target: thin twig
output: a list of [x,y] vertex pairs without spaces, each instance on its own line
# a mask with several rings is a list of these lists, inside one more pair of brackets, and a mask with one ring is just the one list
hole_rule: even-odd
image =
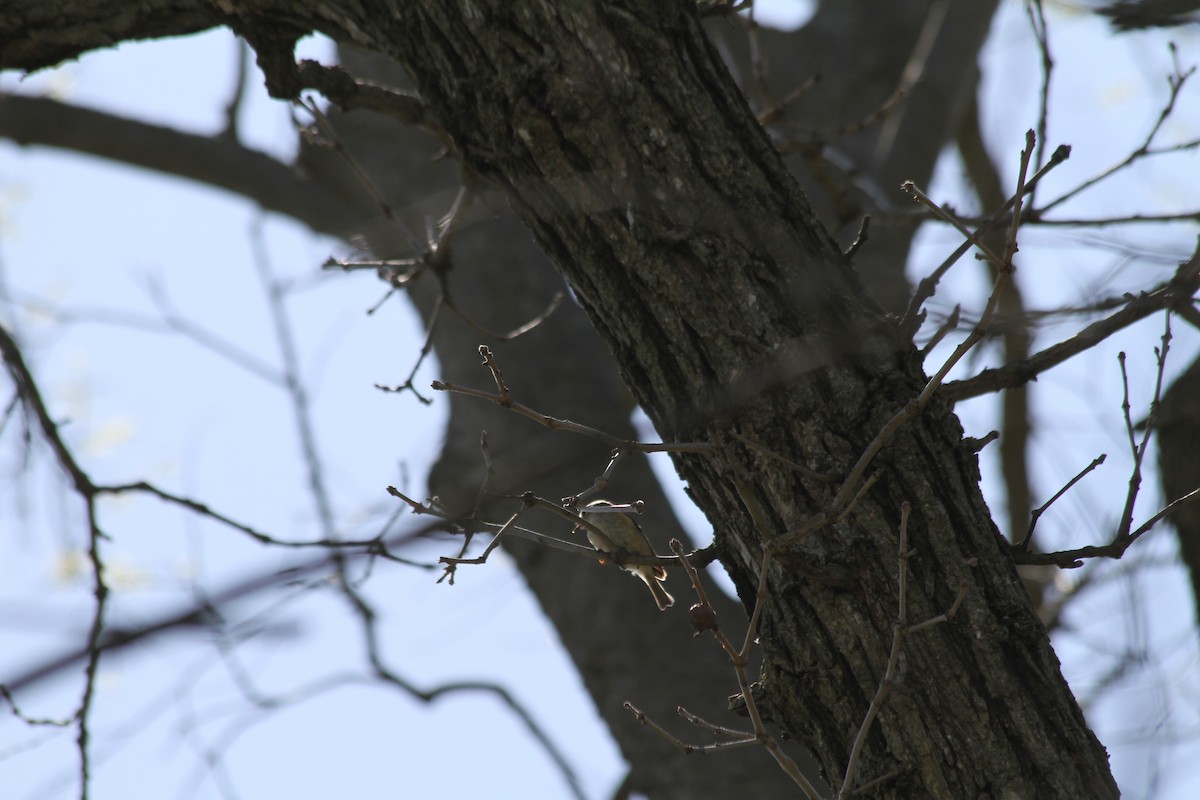
[[1146,156],[1183,149],[1200,144],[1200,140],[1194,140],[1184,145],[1158,150],[1151,150],[1151,144],[1173,111],[1185,83],[1196,71],[1195,66],[1185,71],[1181,70],[1178,60],[1176,47],[1173,42],[1169,45],[1174,61],[1174,73],[1167,76],[1169,93],[1167,101],[1141,144],[1136,148],[1122,161],[1037,209],[1036,213],[1039,218],[1049,211]]
[[[622,707],[631,712],[637,721],[649,728],[685,755],[696,753],[703,753],[757,743],[757,737],[750,733],[741,732],[721,734],[728,736],[738,736],[728,741],[723,741],[700,745],[685,743],[652,719],[631,702],[625,702]],[[715,727],[697,717],[693,720],[694,716],[681,707],[677,708],[678,713],[693,722],[699,720],[698,724],[708,727]]]
[[[960,222],[977,225],[975,232],[965,241],[937,268],[920,282],[899,325],[899,329],[907,336],[914,334],[919,321],[921,307],[933,296],[941,279],[956,262],[969,250],[976,245],[993,226],[1004,219],[1009,210],[1013,208],[1018,198],[1014,196],[988,217],[977,220],[958,218]],[[1049,161],[1024,184],[1024,193],[1029,194],[1049,172],[1069,158],[1071,149],[1068,145],[1060,145],[1051,156]]]
[[579,508],[583,501],[598,494],[602,494],[607,487],[611,476],[624,458],[630,454],[631,450],[619,447],[613,450],[609,463],[601,474],[595,478],[591,486],[576,495],[563,498],[562,504],[567,507]]
[[922,357],[926,356],[951,332],[957,329],[961,315],[961,304],[956,304],[954,308],[947,318],[939,327],[924,346],[921,351]]
[[1036,130],[1038,141],[1038,146],[1034,161],[1035,169],[1043,163],[1044,149],[1047,138],[1049,107],[1049,98],[1055,64],[1050,50],[1049,35],[1042,0],[1026,0],[1026,9],[1035,38],[1037,42],[1041,61],[1042,80],[1039,95],[1039,110]]
[[902,106],[897,113],[893,113],[904,99],[921,80],[929,64],[934,48],[943,32],[943,28],[951,2],[947,0],[935,0],[926,7],[921,29],[910,53],[897,86],[892,95],[871,119],[864,120],[863,127],[873,124],[878,119],[885,120],[875,144],[872,161],[877,166],[894,156],[893,149],[896,138],[899,133],[905,110]]
[[761,126],[765,127],[770,125],[779,119],[789,106],[814,87],[821,79],[821,75],[817,73],[803,81],[786,96],[771,107],[757,116],[758,121]]
[[535,329],[548,319],[556,310],[564,298],[564,293],[560,291],[554,294],[544,310],[533,317],[528,321],[505,333],[494,332],[485,328],[466,315],[453,303],[447,302],[448,308],[470,327],[488,338],[501,342],[511,341]]
[[887,422],[863,451],[855,465],[851,469],[830,507],[838,511],[847,507],[858,488],[859,482],[874,458],[900,427],[919,414],[940,386],[951,369],[983,338],[995,313],[1003,286],[1012,277],[1012,259],[1016,251],[1016,233],[1019,226],[1023,201],[1026,190],[1026,177],[1034,144],[1034,134],[1032,130],[1026,133],[1026,145],[1021,154],[1017,186],[1013,198],[1013,212],[1006,250],[1002,264],[997,268],[997,276],[983,313],[974,329],[959,345],[938,371],[931,377],[920,394],[908,403]]
[[1121,540],[1115,540],[1106,545],[1090,546],[1048,553],[1016,553],[1012,555],[1014,562],[1020,564],[1053,565],[1068,569],[1074,569],[1084,566],[1084,559],[1097,558],[1120,558],[1129,547],[1151,529],[1166,516],[1184,504],[1200,498],[1200,487],[1169,503]]
[[[703,442],[689,443],[643,443],[626,440],[576,422],[555,418],[536,411],[512,399],[506,385],[496,394],[435,380],[430,384],[434,390],[451,392],[486,400],[534,421],[552,430],[564,430],[597,439],[613,447],[643,452],[704,452],[713,449],[713,444]],[[480,352],[491,370],[495,362],[488,347],[480,345]],[[499,373],[497,369],[492,372],[494,380]]]
[[349,600],[361,623],[367,658],[377,678],[416,699],[431,703],[447,695],[463,692],[481,692],[493,696],[514,713],[559,769],[576,800],[586,800],[586,795],[574,770],[556,742],[509,690],[492,682],[482,681],[457,681],[422,690],[390,668],[384,661],[380,647],[378,630],[379,616],[371,605],[351,585],[346,584],[342,592]]
[[251,243],[254,250],[254,264],[266,297],[280,355],[285,389],[292,408],[292,413],[309,487],[324,538],[331,541],[338,538],[332,499],[326,483],[307,389],[301,374],[299,354],[283,288],[273,276],[264,238],[261,218],[252,230]]
[[961,581],[954,601],[946,612],[910,626],[907,621],[907,587],[908,561],[914,552],[908,548],[908,522],[911,508],[906,500],[901,505],[901,518],[898,530],[898,582],[897,621],[893,631],[892,642],[884,674],[878,685],[854,741],[844,774],[842,784],[836,795],[837,800],[841,800],[854,793],[853,784],[859,765],[861,753],[870,730],[893,686],[904,641],[913,634],[953,619],[966,596],[969,585],[965,578]]
[[1140,444],[1135,442],[1133,422],[1129,412],[1127,377],[1125,373],[1125,362],[1124,353],[1120,354],[1122,377],[1126,387],[1123,409],[1129,433],[1133,462],[1126,502],[1117,531],[1117,538],[1126,538],[1131,527],[1134,509],[1141,482],[1143,461],[1148,447],[1151,434],[1156,427],[1160,403],[1165,365],[1171,338],[1171,315],[1169,311],[1164,315],[1164,329],[1160,347],[1155,349],[1157,365],[1155,386],[1148,415],[1143,427],[1143,435]]
[[1124,389],[1122,408],[1133,459],[1125,505],[1112,539],[1105,545],[1084,547],[1044,554],[1020,552],[1012,553],[1016,563],[1051,564],[1066,568],[1077,568],[1083,565],[1083,559],[1101,557],[1120,559],[1129,547],[1174,509],[1200,495],[1200,489],[1191,492],[1169,503],[1136,529],[1132,530],[1132,519],[1142,477],[1142,465],[1148,446],[1150,436],[1156,426],[1166,360],[1171,338],[1170,313],[1166,315],[1160,346],[1155,348],[1157,367],[1155,387],[1149,413],[1145,422],[1141,442],[1137,441],[1128,394],[1128,381],[1124,366],[1124,353],[1120,357]]
[[[917,202],[930,210],[934,217],[948,223],[953,227],[969,241],[973,238],[973,234],[957,216],[932,200],[911,181],[905,181],[901,186],[902,190],[909,194]],[[973,244],[996,268],[1002,268],[1004,258],[993,252],[981,239]]]
[[906,500],[901,505],[901,517],[899,525],[898,586],[898,602],[897,621],[894,628],[892,642],[884,675],[880,681],[853,743],[841,786],[836,795],[837,800],[841,800],[852,790],[862,750],[870,729],[893,685],[898,664],[907,620],[907,561],[910,555],[908,546],[907,529],[911,506]]
[[166,328],[184,336],[195,344],[210,351],[250,373],[275,386],[282,387],[285,381],[279,370],[263,362],[236,345],[222,338],[215,333],[181,315],[172,304],[166,291],[158,281],[150,279],[145,282],[146,289]]
[[1023,551],[1029,551],[1035,528],[1040,518],[1048,508],[1083,478],[1106,461],[1106,454],[1101,454],[1072,478],[1049,499],[1031,513],[1030,522],[1025,536],[1018,546]]
[[449,578],[450,586],[454,583],[453,579],[458,565],[465,564],[480,565],[485,563],[490,555],[499,545],[504,534],[512,530],[522,515],[532,508],[532,504],[523,503],[521,508],[511,516],[500,528],[492,539],[479,556],[472,558],[443,556],[439,558],[439,562],[445,565],[445,570],[437,582],[441,583]]
[[99,525],[96,503],[98,488],[80,465],[60,435],[57,424],[51,419],[44,400],[16,342],[0,324],[0,353],[24,405],[37,421],[43,437],[49,444],[61,468],[71,480],[74,490],[84,500],[87,529],[87,558],[90,565],[94,603],[85,643],[84,688],[78,705],[73,713],[81,784],[81,797],[86,800],[90,790],[92,758],[90,747],[90,731],[91,712],[94,706],[101,649],[99,645],[105,630],[105,621],[110,590],[105,580],[105,569],[100,545],[106,537]]
[[[746,671],[748,656],[754,637],[750,634],[757,622],[757,615],[751,621],[747,637],[741,649],[736,649],[716,624],[716,617],[710,605],[696,569],[692,566],[680,540],[671,539],[670,546],[690,579],[699,599],[690,611],[697,632],[710,631],[724,650],[734,669],[753,729],[739,738],[702,746],[686,745],[663,729],[627,702],[624,707],[634,712],[640,721],[648,725],[685,752],[716,750],[753,743],[761,744],[781,768],[801,789],[809,800],[819,800],[820,795],[803,774],[793,759],[785,753],[766,728],[753,696],[752,687]],[[710,729],[719,728],[681,709],[679,711],[695,724],[701,724]],[[720,728],[721,735],[733,737],[740,734],[726,728]],[[756,605],[761,608],[761,599]],[[764,562],[764,575],[767,566]]]
[[1194,294],[1200,286],[1200,239],[1197,249],[1189,260],[1181,265],[1171,280],[1150,291],[1127,300],[1123,308],[1106,318],[1093,323],[1069,339],[1051,346],[1024,361],[984,370],[974,377],[947,383],[942,390],[943,396],[956,401],[1023,384],[1035,379],[1041,373],[1094,346],[1109,336],[1150,315],[1164,309],[1174,309],[1191,303]]
[[843,257],[849,259],[869,240],[870,215],[864,215],[855,238],[851,244],[843,253]]
[[425,337],[417,359],[404,383],[393,386],[375,384],[375,388],[388,393],[399,393],[408,390],[424,405],[432,405],[432,398],[428,398],[418,392],[413,382],[417,373],[433,347],[433,338],[438,320],[445,301],[445,294],[439,294],[430,313],[426,326]]
[[[632,565],[649,565],[672,566],[677,563],[674,557],[616,552],[601,553],[589,545],[583,545],[517,526],[512,526],[505,532],[509,535],[569,553],[616,564],[617,566]],[[549,512],[569,522],[574,526],[585,528],[601,534],[605,532],[586,520],[545,499],[527,492],[521,495],[501,495],[501,499],[520,500]],[[463,518],[450,515],[428,503],[421,503],[409,497],[394,486],[389,486],[385,489],[392,496],[406,503],[413,513],[433,516],[461,529],[465,527]],[[465,520],[479,529],[499,530],[503,525],[481,520]],[[695,551],[698,555],[704,551]]]

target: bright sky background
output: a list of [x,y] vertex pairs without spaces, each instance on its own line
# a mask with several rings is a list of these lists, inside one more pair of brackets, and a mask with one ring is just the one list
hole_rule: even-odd
[[[262,286],[255,273],[254,231],[260,227],[273,273],[300,285],[288,298],[338,519],[348,534],[374,533],[394,506],[382,488],[393,482],[422,497],[425,464],[440,445],[444,411],[373,389],[406,376],[419,348],[419,326],[403,302],[391,301],[373,318],[363,313],[384,291],[372,275],[320,275],[318,265],[341,246],[213,189],[68,154],[0,143],[0,320],[15,326],[63,433],[98,483],[148,479],[282,538],[319,536],[286,398],[278,388],[176,334],[152,333],[100,318],[118,311],[149,322],[160,318],[149,285],[159,285],[179,314],[267,365],[280,365]],[[356,797],[566,797],[564,780],[515,717],[486,696],[460,694],[428,708],[384,687],[349,684],[276,711],[256,711],[229,677],[241,669],[263,694],[283,698],[328,675],[363,671],[361,639],[336,592],[298,590],[236,607],[248,630],[263,613],[265,627],[223,661],[211,643],[183,635],[103,660],[94,723],[94,798]],[[502,556],[445,587],[415,568],[379,563],[364,590],[383,613],[384,653],[397,670],[422,688],[457,679],[485,679],[508,687],[563,747],[590,798],[607,798],[624,775],[624,765],[518,575]],[[1068,677],[1084,698],[1098,681],[1096,649],[1152,640],[1167,661],[1115,685],[1097,704],[1092,720],[1129,797],[1144,797],[1149,754],[1161,755],[1164,798],[1200,796],[1197,652],[1190,597],[1180,570],[1160,567],[1085,600],[1071,617],[1080,633],[1056,638]],[[80,506],[39,443],[31,468],[24,470],[11,421],[0,446],[0,680],[81,641],[91,610],[90,588],[78,552],[85,533]],[[1135,409],[1147,408],[1160,316],[1035,385],[1035,502],[1041,502],[1101,451],[1109,463],[1074,490],[1038,526],[1045,545],[1098,541],[1120,511],[1129,465],[1120,418],[1116,350],[1128,350]],[[1111,37],[1099,20],[1058,10],[1049,15],[1058,70],[1049,143],[1075,146],[1042,199],[1118,161],[1138,143],[1164,100],[1168,62],[1163,34]],[[259,547],[242,535],[141,497],[107,499],[102,507],[113,596],[109,620],[132,625],[189,601],[195,585],[212,592],[270,564],[284,569],[305,557]],[[94,53],[59,71],[0,84],[202,133],[218,131],[234,78],[238,47],[230,34],[221,32]],[[1080,246],[1076,234],[1034,229],[1022,239],[1022,285],[1031,308],[1076,302],[1087,287],[1102,295],[1157,284],[1191,251],[1197,230],[1181,226],[1100,233],[1165,257],[1122,264],[1105,248]],[[988,144],[1014,170],[1024,130],[1035,123],[1038,59],[1018,2],[1009,2],[985,55]],[[77,796],[73,733],[26,726],[0,714],[0,787],[6,800]],[[1200,206],[1194,155],[1146,164],[1062,210],[1073,216],[1180,210]],[[286,158],[295,139],[287,107],[267,99],[255,72],[240,126],[245,143]],[[28,715],[61,716],[73,710],[82,684],[78,669],[18,699]],[[956,244],[946,230],[927,230],[909,270],[923,275]],[[982,272],[964,261],[938,295],[982,301]],[[1196,137],[1200,94],[1193,86],[1165,140]],[[1169,375],[1189,364],[1200,344],[1195,332],[1178,323]],[[994,428],[994,401],[959,407],[969,436]],[[962,190],[959,164],[947,157],[931,194],[941,200]],[[1173,746],[1133,740],[1166,707]],[[1175,543],[1165,527],[1138,546],[1142,556],[1170,559]],[[1132,595],[1154,603],[1147,626],[1130,622],[1122,609]],[[1200,61],[1196,31],[1176,31],[1184,66]],[[993,447],[984,453],[985,489],[998,510]],[[1150,475],[1136,520],[1150,516],[1160,498]],[[35,310],[46,303],[78,318],[67,325]],[[446,550],[426,545],[407,555],[430,561]],[[1044,345],[1065,330],[1051,326],[1038,334]],[[706,541],[701,515],[687,513]],[[431,359],[421,381],[438,376]],[[308,55],[328,53],[310,41]]]

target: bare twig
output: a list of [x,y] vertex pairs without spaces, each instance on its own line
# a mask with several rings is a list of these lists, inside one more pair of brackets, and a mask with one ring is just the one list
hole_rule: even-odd
[[830,506],[834,513],[840,513],[850,506],[851,499],[859,489],[859,483],[874,458],[900,427],[918,415],[941,385],[949,371],[982,339],[995,313],[1003,285],[1010,279],[1013,271],[1012,259],[1016,251],[1016,233],[1019,228],[1023,201],[1026,191],[1026,177],[1034,145],[1035,136],[1032,130],[1026,133],[1026,144],[1021,154],[1017,185],[1013,198],[1013,212],[1008,238],[1008,244],[1001,263],[997,269],[997,276],[983,313],[977,325],[929,380],[919,395],[910,401],[887,422],[860,455],[859,459],[851,469]]
[[[719,734],[730,737],[730,741],[722,741],[701,745],[696,745],[685,743],[653,720],[631,702],[625,702],[622,707],[631,712],[637,721],[649,728],[685,755],[695,753],[703,753],[758,743],[757,737],[751,733],[730,731]],[[676,711],[683,717],[694,724],[711,729],[716,728],[680,706]]]
[[1175,508],[1200,496],[1200,488],[1169,503],[1136,529],[1131,530],[1134,509],[1141,482],[1143,462],[1150,436],[1154,429],[1160,400],[1165,363],[1171,337],[1170,317],[1167,313],[1160,347],[1155,348],[1157,371],[1154,393],[1140,443],[1136,437],[1136,427],[1133,422],[1128,394],[1128,382],[1122,352],[1120,359],[1124,388],[1122,407],[1133,460],[1125,504],[1115,532],[1108,544],[1084,547],[1044,554],[1014,551],[1013,556],[1016,563],[1051,564],[1066,568],[1076,568],[1083,565],[1083,559],[1101,557],[1120,559],[1128,548]]
[[[536,411],[513,400],[506,386],[498,384],[501,388],[498,395],[437,380],[431,383],[433,390],[451,392],[474,397],[492,402],[553,430],[564,430],[597,439],[611,446],[641,452],[704,452],[712,449],[713,445],[709,443],[642,443],[621,439],[599,430],[572,421],[555,418]],[[480,352],[491,370],[494,361],[490,349],[480,345]],[[493,370],[493,379],[499,373]]]
[[307,129],[308,139],[333,149],[380,209],[386,219],[395,224],[413,253],[424,253],[416,238],[397,216],[381,192],[358,162],[342,143],[337,135],[331,122],[312,98],[305,98],[297,103],[311,115],[316,126],[316,132]]
[[[901,186],[902,190],[911,195],[915,201],[929,209],[937,219],[948,223],[957,230],[969,241],[974,237],[971,231],[960,221],[958,217],[932,200],[911,181],[905,181]],[[1004,261],[1003,257],[994,252],[980,239],[973,244],[997,269],[1002,268]]]
[[[676,564],[676,559],[672,557],[615,552],[600,553],[589,545],[582,545],[515,525],[507,528],[506,534],[569,553],[623,566],[628,564],[672,566]],[[460,531],[468,524],[480,529],[500,530],[504,525],[480,520],[468,520],[450,515],[428,503],[421,503],[409,497],[393,486],[387,486],[387,493],[407,504],[413,513],[433,516],[456,528]],[[549,512],[575,525],[601,534],[605,532],[586,520],[547,500],[528,492],[522,495],[505,495],[501,497],[522,502]]]
[[79,464],[61,436],[57,425],[51,418],[39,389],[15,341],[4,327],[0,324],[0,353],[24,405],[37,421],[43,438],[48,442],[60,467],[71,480],[74,490],[84,500],[87,529],[87,557],[91,573],[94,603],[85,645],[84,689],[73,715],[75,728],[82,796],[86,799],[90,785],[92,758],[90,748],[90,721],[96,693],[98,667],[101,654],[99,643],[104,632],[109,588],[106,582],[101,544],[106,537],[99,525],[96,503],[99,490]]
[[870,215],[864,215],[854,241],[850,245],[843,253],[844,258],[850,258],[867,242],[869,237]]
[[447,299],[447,305],[458,317],[470,327],[485,336],[496,341],[505,342],[513,340],[535,329],[553,314],[565,297],[561,291],[554,294],[544,310],[526,322],[511,330],[503,333],[491,331],[478,324]]
[[[957,217],[961,223],[977,225],[976,230],[937,268],[920,282],[899,325],[900,330],[910,336],[914,334],[919,323],[921,306],[935,294],[937,285],[952,266],[969,250],[976,245],[991,228],[1004,219],[1019,197],[1013,196],[1001,207],[985,218],[974,220]],[[1029,193],[1054,168],[1069,159],[1071,148],[1066,145],[1060,145],[1054,152],[1047,163],[1024,184],[1023,195]]]
[[[1197,71],[1194,66],[1186,70],[1182,69],[1178,61],[1178,55],[1175,45],[1171,43],[1170,48],[1174,64],[1174,72],[1167,77],[1169,89],[1168,99],[1141,144],[1136,148],[1122,161],[1037,209],[1036,215],[1039,219],[1046,213],[1086,190],[1128,167],[1140,159],[1148,156],[1191,148],[1200,145],[1200,139],[1171,147],[1156,149],[1151,148],[1152,143],[1173,111],[1185,83]],[[1127,217],[1125,221],[1148,221],[1152,218],[1140,217],[1135,220]],[[1091,224],[1107,224],[1093,220]]]
[[607,487],[610,478],[618,466],[631,451],[627,449],[618,447],[613,450],[610,460],[604,471],[594,479],[592,485],[583,491],[573,496],[563,498],[563,506],[578,509],[583,501],[590,497],[603,493]]
[[[222,338],[201,325],[186,318],[176,310],[163,286],[157,280],[145,280],[145,287],[162,320],[167,329],[182,335],[200,347],[204,348],[269,383],[280,387],[284,386],[284,378],[277,369],[261,361],[235,344]],[[128,318],[120,321],[129,324],[135,322]]]
[[1197,249],[1188,261],[1181,265],[1171,280],[1154,289],[1127,300],[1123,308],[1106,318],[1093,323],[1069,339],[1051,346],[1024,361],[982,371],[974,377],[948,383],[943,388],[943,395],[955,401],[977,396],[1024,383],[1034,379],[1041,373],[1092,347],[1114,333],[1158,311],[1190,305],[1194,294],[1200,286],[1200,240]]
[[1105,462],[1107,454],[1101,454],[1072,478],[1049,499],[1031,513],[1030,522],[1025,536],[1018,546],[1023,551],[1029,551],[1035,528],[1040,518],[1048,508],[1085,476]]
[[1156,426],[1160,402],[1165,364],[1171,338],[1171,316],[1168,310],[1164,320],[1164,329],[1160,347],[1155,349],[1157,365],[1156,381],[1149,412],[1143,428],[1142,440],[1139,444],[1135,438],[1135,430],[1128,398],[1128,380],[1125,367],[1125,356],[1123,352],[1119,354],[1124,390],[1122,409],[1125,418],[1133,462],[1125,506],[1118,527],[1117,538],[1123,538],[1127,536],[1131,527],[1134,509],[1141,482],[1143,461],[1148,447],[1150,436]]
[[444,304],[445,297],[442,293],[435,301],[426,325],[425,337],[417,358],[407,378],[403,384],[388,386],[375,383],[375,388],[388,393],[400,393],[409,390],[424,405],[432,404],[432,399],[426,397],[418,392],[413,382],[417,373],[433,347],[433,339],[437,323]]
[[282,363],[284,386],[292,408],[292,414],[311,493],[324,538],[330,540],[338,539],[332,501],[324,479],[322,463],[307,390],[300,371],[299,355],[283,288],[272,274],[260,220],[254,227],[250,238],[254,251],[254,264],[268,302],[268,306]]
[[463,692],[485,693],[497,699],[517,716],[558,768],[577,800],[586,800],[586,795],[572,766],[555,741],[508,689],[489,681],[458,681],[423,690],[391,669],[384,661],[379,643],[378,615],[372,606],[350,585],[346,584],[343,591],[361,623],[367,658],[378,679],[393,686],[409,696],[422,702],[431,703],[447,695]]
[[853,743],[841,786],[836,795],[837,800],[842,800],[853,787],[863,746],[870,729],[893,685],[907,622],[907,561],[910,556],[908,545],[907,530],[911,507],[907,501],[901,504],[901,517],[899,525],[898,586],[898,602],[897,621],[894,629],[892,642],[884,675],[880,681]]
[[1047,564],[1069,569],[1082,567],[1086,558],[1120,558],[1131,545],[1152,528],[1166,516],[1182,505],[1200,498],[1200,487],[1180,497],[1166,505],[1137,528],[1131,531],[1124,537],[1113,541],[1106,545],[1090,546],[1048,553],[1013,553],[1013,560],[1020,564]]
[[949,333],[957,329],[961,315],[961,304],[956,304],[953,310],[925,344],[921,351],[923,356],[927,356]]
[[804,80],[786,96],[765,111],[757,115],[758,123],[765,127],[770,125],[779,119],[789,106],[814,87],[821,79],[821,75],[817,73]]
[[364,540],[350,540],[326,537],[303,541],[281,539],[239,522],[199,501],[169,492],[143,480],[131,483],[100,486],[95,487],[97,495],[104,494],[118,495],[128,493],[143,493],[152,495],[166,502],[183,508],[245,534],[258,542],[279,547],[296,549],[317,547],[322,548],[334,547],[348,549],[371,547],[379,543],[378,537]]
[[[718,626],[715,612],[708,601],[707,595],[696,569],[691,563],[679,540],[672,538],[670,545],[697,593],[698,601],[688,612],[698,635],[709,630],[718,641],[734,668],[753,728],[752,732],[742,732],[712,724],[680,707],[677,712],[689,721],[727,739],[705,745],[688,745],[671,734],[630,703],[625,703],[625,708],[633,713],[635,717],[684,753],[704,752],[754,744],[762,745],[810,800],[818,800],[819,794],[792,759],[785,753],[767,730],[755,702],[746,669],[763,598],[759,598],[742,647],[737,650]],[[762,567],[764,577],[770,558],[769,554]],[[752,504],[752,516],[756,513]],[[755,524],[764,522],[759,518]],[[749,491],[743,485],[740,489]]]
[[339,269],[344,272],[349,272],[368,269],[379,271],[385,274],[388,281],[395,286],[402,286],[410,281],[419,274],[425,264],[424,259],[419,257],[398,259],[339,259],[331,255],[321,266],[328,270]]
[[32,717],[26,714],[21,710],[7,685],[0,684],[0,697],[7,701],[12,711],[13,715],[28,725],[40,727],[68,727],[74,723],[74,718],[54,718]]
[[946,612],[911,626],[907,623],[907,584],[908,560],[913,553],[908,546],[908,521],[910,513],[910,506],[907,501],[901,504],[901,519],[899,524],[898,567],[898,596],[897,621],[894,628],[892,642],[884,674],[879,683],[853,743],[841,786],[836,795],[837,800],[841,800],[854,792],[854,780],[858,769],[860,757],[868,734],[894,684],[900,655],[905,639],[910,635],[953,619],[966,595],[968,588],[967,580],[961,581],[955,600]]
[[503,536],[515,527],[517,521],[534,505],[526,501],[500,528],[481,554],[474,558],[456,557],[443,556],[439,558],[439,562],[445,565],[445,570],[437,582],[440,583],[448,578],[451,586],[454,582],[454,576],[458,565],[463,564],[479,565],[486,563],[489,556],[499,545]]
[[903,119],[904,109],[895,110],[902,100],[920,81],[929,63],[934,47],[942,33],[944,23],[951,4],[950,0],[936,0],[927,6],[921,30],[914,44],[897,86],[889,100],[880,108],[875,117],[864,120],[863,127],[872,124],[878,119],[884,119],[874,150],[873,161],[879,165],[893,155],[892,150]]
[[1040,167],[1043,161],[1045,143],[1047,138],[1049,107],[1049,98],[1055,64],[1050,50],[1049,35],[1042,0],[1026,0],[1026,10],[1034,36],[1037,42],[1041,61],[1042,80],[1039,95],[1039,109],[1036,132],[1038,140],[1038,147],[1034,161],[1035,169]]

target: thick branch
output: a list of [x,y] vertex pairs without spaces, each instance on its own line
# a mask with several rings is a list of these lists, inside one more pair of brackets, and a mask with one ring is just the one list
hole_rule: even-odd
[[73,0],[50,2],[39,0],[14,0],[5,4],[4,14],[0,14],[0,66],[34,71],[76,58],[90,51],[110,48],[121,42],[191,34],[222,24],[223,19],[215,10],[215,4],[199,0],[144,0],[134,4],[119,0]]
[[22,145],[45,145],[87,154],[193,180],[239,194],[267,209],[302,220],[315,230],[336,235],[346,233],[355,219],[352,206],[321,185],[304,179],[292,167],[227,138],[196,135],[42,98],[0,94],[0,135]]

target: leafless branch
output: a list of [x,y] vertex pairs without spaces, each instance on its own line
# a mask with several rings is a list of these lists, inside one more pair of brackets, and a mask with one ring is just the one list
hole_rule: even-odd
[[[1039,108],[1036,131],[1038,142],[1038,148],[1033,162],[1035,169],[1040,167],[1043,162],[1044,150],[1048,130],[1049,100],[1055,63],[1050,50],[1049,33],[1043,6],[1042,0],[1026,0],[1025,6],[1031,29],[1037,42],[1041,64],[1041,85],[1039,93]],[[1032,194],[1029,202],[1033,202]]]
[[553,738],[542,727],[509,690],[495,683],[482,681],[458,681],[423,690],[397,673],[384,661],[379,643],[378,613],[353,586],[346,584],[341,589],[360,622],[367,659],[377,677],[411,697],[426,703],[431,703],[446,695],[463,692],[485,693],[497,699],[521,720],[527,730],[550,757],[566,781],[577,800],[586,800],[586,795],[572,766]]
[[1039,564],[1052,564],[1066,568],[1077,568],[1083,565],[1084,559],[1101,557],[1120,559],[1130,546],[1175,508],[1200,496],[1199,488],[1171,502],[1138,527],[1131,530],[1135,504],[1141,482],[1141,470],[1150,435],[1153,431],[1160,399],[1165,362],[1171,337],[1170,318],[1168,313],[1160,346],[1156,348],[1157,373],[1154,393],[1141,441],[1137,441],[1128,394],[1128,380],[1125,372],[1124,353],[1119,354],[1125,390],[1122,407],[1133,460],[1125,504],[1113,538],[1105,545],[1089,546],[1050,553],[1031,553],[1014,550],[1012,554],[1016,563]]
[[1054,152],[1047,163],[1026,182],[1022,181],[1023,191],[1021,197],[1013,196],[1000,208],[987,217],[979,220],[969,220],[957,216],[959,223],[977,225],[976,230],[937,268],[920,282],[899,325],[900,330],[910,336],[915,333],[920,323],[920,309],[934,295],[938,283],[955,263],[969,250],[977,245],[981,239],[992,227],[1005,219],[1010,210],[1054,168],[1068,159],[1071,151],[1070,146],[1060,145]]
[[[1172,152],[1200,145],[1200,138],[1185,144],[1157,150],[1151,148],[1152,143],[1173,111],[1183,87],[1188,79],[1196,72],[1196,66],[1183,70],[1178,60],[1178,55],[1175,45],[1171,43],[1170,48],[1174,64],[1174,73],[1167,77],[1169,92],[1168,98],[1142,143],[1137,147],[1122,161],[1037,209],[1035,217],[1040,218],[1056,207],[1131,165],[1142,158],[1161,153]],[[1150,217],[1126,218],[1126,221],[1152,221]],[[1093,221],[1089,224],[1108,224],[1101,221]]]
[[809,800],[818,800],[820,795],[799,769],[798,765],[783,750],[767,730],[753,697],[751,684],[746,671],[749,651],[753,643],[753,632],[756,623],[753,618],[742,648],[735,648],[718,626],[715,613],[710,605],[696,569],[691,565],[681,543],[673,538],[670,546],[689,577],[698,597],[698,601],[689,612],[698,634],[707,631],[714,635],[733,666],[753,727],[753,732],[739,733],[707,722],[681,708],[679,712],[691,721],[728,738],[706,745],[687,745],[648,718],[628,701],[624,707],[633,712],[639,721],[649,726],[683,752],[702,752],[757,743],[763,746],[781,768],[797,785]]
[[1018,546],[1023,551],[1029,551],[1035,528],[1040,518],[1048,508],[1075,485],[1079,481],[1092,471],[1105,462],[1107,454],[1101,454],[1072,478],[1050,498],[1032,512],[1028,529],[1025,536]]
[[[538,412],[511,399],[507,388],[500,379],[497,383],[498,395],[441,381],[432,381],[432,388],[437,391],[448,391],[489,401],[553,430],[564,430],[597,439],[613,447],[642,452],[704,452],[714,447],[709,443],[642,443],[621,439],[594,428],[570,421],[556,418]],[[479,349],[494,378],[500,373],[493,368],[495,362],[488,347],[481,345]]]
[[878,685],[853,744],[841,786],[836,795],[837,800],[841,800],[854,793],[854,783],[862,750],[869,732],[894,684],[903,643],[908,636],[933,626],[952,620],[965,597],[968,587],[965,578],[961,583],[955,599],[950,608],[944,613],[910,626],[907,621],[907,582],[908,560],[914,553],[909,549],[907,530],[910,507],[905,501],[901,506],[901,518],[899,526],[898,583],[898,599],[897,622],[894,629],[892,642],[884,674]]
[[941,385],[946,375],[983,337],[995,312],[1003,284],[1010,279],[1013,270],[1012,259],[1016,251],[1016,232],[1019,226],[1023,200],[1026,190],[1026,176],[1034,144],[1033,130],[1026,134],[1026,145],[1021,155],[1017,186],[1013,199],[1013,214],[1010,226],[1009,243],[997,272],[997,277],[979,323],[930,379],[921,393],[889,420],[865,449],[849,472],[832,505],[838,509],[846,506],[867,468],[884,445],[901,426],[918,415]]
[[944,395],[954,401],[981,395],[1034,380],[1041,373],[1092,347],[1114,333],[1160,310],[1171,309],[1191,303],[1194,295],[1200,287],[1200,241],[1197,250],[1190,259],[1181,266],[1171,280],[1150,291],[1129,299],[1123,308],[1106,318],[1093,323],[1071,338],[1053,345],[1022,362],[984,370],[974,377],[947,383],[943,388]]

